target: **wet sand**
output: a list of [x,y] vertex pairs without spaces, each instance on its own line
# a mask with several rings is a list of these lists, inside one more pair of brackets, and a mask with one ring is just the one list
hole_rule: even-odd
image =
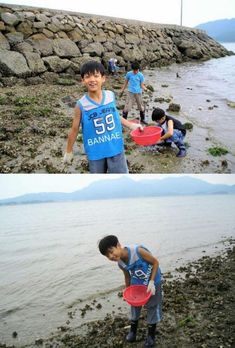
[[[221,254],[214,257],[204,256],[198,260],[176,270],[174,274],[168,273],[163,275],[163,291],[164,295],[163,308],[163,319],[157,328],[157,347],[164,348],[217,347],[234,347],[235,341],[235,324],[234,305],[235,295],[234,291],[235,281],[235,255],[234,240],[230,240],[230,243]],[[103,316],[103,320],[93,320],[77,328],[72,326],[73,312],[68,312],[68,320],[66,325],[59,327],[57,332],[48,337],[40,337],[32,344],[23,347],[43,347],[52,348],[56,347],[99,348],[124,348],[129,347],[138,348],[143,347],[146,332],[145,311],[143,310],[138,331],[137,342],[130,345],[125,342],[125,336],[129,329],[129,322],[127,314],[122,314],[118,308]],[[81,310],[79,316],[84,316],[92,310],[102,310],[102,305],[93,300]],[[20,347],[19,344],[8,346],[0,343],[0,348]],[[120,299],[121,293],[117,291],[116,296]],[[109,301],[108,293],[105,300]]]
[[[87,160],[83,149],[81,133],[74,147],[74,162],[70,165],[63,165],[62,160],[66,145],[68,132],[72,122],[74,102],[84,94],[84,90],[79,81],[74,81],[74,85],[42,84],[27,86],[18,85],[0,88],[0,151],[1,155],[0,164],[0,173],[89,173]],[[231,173],[235,171],[235,156],[230,151],[224,155],[215,157],[208,153],[208,149],[220,146],[220,142],[210,135],[207,128],[193,124],[193,128],[187,131],[185,141],[187,149],[187,156],[180,159],[176,157],[178,149],[174,146],[170,148],[152,147],[140,147],[132,141],[129,130],[124,130],[125,148],[130,173]],[[118,108],[121,112],[125,102],[125,94],[120,100],[119,93],[124,80],[123,75],[116,77],[108,77],[104,88],[113,90],[116,95]],[[154,106],[164,107],[170,103],[166,104],[156,102],[156,95],[160,98],[165,96],[161,90],[154,92],[150,90],[143,96],[149,120]],[[184,123],[189,122],[182,114],[170,112]],[[133,109],[129,119],[138,117],[138,111]]]

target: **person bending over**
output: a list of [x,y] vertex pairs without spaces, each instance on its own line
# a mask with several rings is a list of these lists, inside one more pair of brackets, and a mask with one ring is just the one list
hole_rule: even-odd
[[[161,280],[161,273],[158,261],[145,246],[137,244],[126,246],[122,246],[116,236],[112,235],[108,235],[99,241],[99,245],[98,245],[100,253],[105,256],[111,261],[117,262],[119,268],[123,271],[126,287],[133,285],[139,284],[147,286],[147,291],[151,292],[151,296],[146,305],[148,329],[147,336],[143,347],[154,347],[155,343],[155,337],[156,325],[162,318],[162,303]],[[131,327],[129,332],[126,337],[126,341],[131,343],[136,341],[136,337],[139,317],[140,317],[142,307],[137,307],[131,306]]]

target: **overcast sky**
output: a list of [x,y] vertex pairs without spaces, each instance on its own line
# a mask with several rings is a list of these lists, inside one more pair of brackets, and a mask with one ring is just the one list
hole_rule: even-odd
[[[73,174],[0,174],[0,199],[8,198],[18,196],[27,193],[50,192],[72,192],[80,189],[95,181],[119,178],[124,175],[118,174],[109,175]],[[189,175],[189,176],[201,179],[211,183],[216,183],[235,184],[235,174],[199,174]],[[156,178],[160,179],[171,176],[179,176],[182,174],[170,174],[166,175],[160,174],[148,174],[142,175],[135,174],[128,176],[134,180],[152,179]]]
[[[157,23],[180,24],[180,16],[181,0],[119,0],[115,1],[107,0],[68,0],[64,1],[54,0],[16,0],[2,1],[0,0],[0,3],[25,5],[37,7],[44,7],[56,9],[69,10],[77,12],[90,13],[110,16],[148,21]],[[183,6],[183,25],[193,27],[199,24],[214,20],[227,18],[229,19],[235,17],[235,0],[182,0]]]

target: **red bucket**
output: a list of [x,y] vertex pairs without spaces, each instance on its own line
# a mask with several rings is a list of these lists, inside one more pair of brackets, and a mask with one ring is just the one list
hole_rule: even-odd
[[145,305],[147,303],[151,296],[151,292],[147,292],[147,286],[143,285],[132,285],[124,289],[123,293],[123,297],[126,302],[133,306],[137,307]]
[[131,131],[131,133],[130,133],[133,140],[136,144],[144,146],[152,145],[156,144],[159,140],[161,136],[162,130],[162,128],[157,126],[148,126],[143,128],[143,131],[142,131],[138,129]]

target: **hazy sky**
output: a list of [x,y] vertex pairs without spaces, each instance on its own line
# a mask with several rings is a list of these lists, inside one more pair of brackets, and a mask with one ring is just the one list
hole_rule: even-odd
[[[106,0],[68,0],[64,1],[52,0],[16,0],[2,1],[0,0],[0,3],[16,4],[51,8],[56,9],[69,10],[77,12],[90,13],[101,15],[141,20],[159,23],[176,24],[180,24],[180,16],[181,0],[120,0],[116,1]],[[212,20],[228,18],[235,18],[235,0],[182,0],[183,6],[183,25],[192,27]]]
[[[72,192],[80,189],[95,181],[118,178],[124,175],[118,174],[109,175],[73,174],[0,174],[0,199],[18,196],[26,193],[47,192]],[[189,175],[189,176],[201,179],[211,183],[216,183],[235,184],[235,174],[199,174]],[[177,176],[181,175],[171,174],[166,175],[160,174],[152,174],[140,175],[137,174],[128,176],[134,180],[161,178],[172,176]]]

